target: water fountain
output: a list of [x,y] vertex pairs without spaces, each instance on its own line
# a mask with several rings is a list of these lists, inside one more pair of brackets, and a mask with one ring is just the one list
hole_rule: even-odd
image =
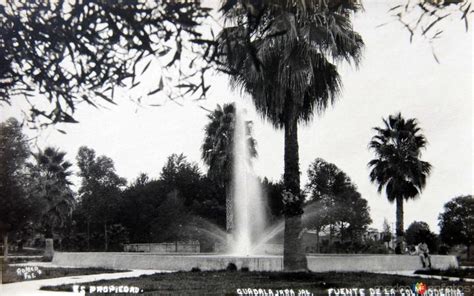
[[265,229],[265,222],[266,218],[265,211],[264,200],[262,193],[260,181],[253,171],[253,158],[250,151],[249,139],[250,135],[249,122],[246,118],[246,113],[244,109],[236,108],[235,124],[234,128],[233,167],[232,197],[233,207],[233,232],[228,244],[230,252],[237,255],[253,255],[258,251],[254,248]]
[[[119,269],[189,270],[196,268],[203,270],[216,270],[225,269],[230,262],[239,268],[245,267],[251,270],[281,271],[283,267],[282,249],[278,252],[268,252],[268,244],[276,237],[281,236],[284,229],[284,223],[283,219],[270,226],[266,225],[265,208],[265,203],[259,181],[253,170],[252,158],[249,152],[249,144],[248,122],[245,111],[237,108],[234,134],[234,160],[232,205],[230,215],[232,233],[230,235],[220,228],[204,219],[200,219],[202,226],[200,230],[217,242],[221,244],[227,243],[227,252],[210,254],[199,253],[189,254],[170,253],[164,254],[157,253],[107,252],[81,252],[73,253],[56,252],[53,258],[53,263],[59,266],[90,267],[97,267]],[[417,260],[413,260],[412,256],[378,255],[354,255],[327,254],[323,255],[308,255],[308,268],[312,271],[341,271],[414,270],[420,267]],[[455,256],[440,256],[433,255],[432,260],[437,268],[446,268],[452,266],[459,266]],[[303,221],[321,213],[322,208],[314,204],[304,209]]]

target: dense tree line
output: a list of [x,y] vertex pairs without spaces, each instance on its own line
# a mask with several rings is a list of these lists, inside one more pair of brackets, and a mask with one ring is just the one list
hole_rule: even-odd
[[[145,174],[141,174],[127,186],[125,180],[117,176],[112,160],[104,156],[97,157],[92,149],[85,147],[81,147],[77,158],[82,182],[79,192],[76,221],[76,235],[79,236],[70,247],[74,246],[86,250],[121,250],[123,243],[131,242],[138,243],[200,240],[206,245],[209,240],[196,229],[202,227],[204,231],[206,226],[202,221],[223,228],[225,216],[223,194],[208,177],[201,173],[196,163],[191,162],[182,154],[173,154],[169,157],[158,178],[154,179]],[[76,243],[85,237],[87,243]]]
[[[0,161],[3,168],[0,172],[0,230],[5,245],[12,241],[20,246],[28,240],[54,238],[56,247],[62,250],[93,251],[112,251],[123,250],[123,243],[135,243],[189,241],[200,241],[202,251],[211,251],[215,242],[222,242],[226,236],[226,189],[221,179],[214,177],[216,173],[202,172],[196,163],[187,159],[183,154],[171,154],[155,178],[142,173],[129,183],[117,174],[112,158],[98,154],[90,147],[80,147],[75,158],[80,183],[75,193],[70,179],[73,172],[71,158],[58,148],[48,147],[33,152],[19,122],[12,118],[0,124]],[[317,157],[309,168],[305,195],[303,225],[306,229],[329,235],[331,242],[324,250],[318,243],[318,251],[344,252],[371,251],[362,237],[371,221],[367,202],[360,194],[349,176],[335,165]],[[422,241],[426,241],[433,252],[441,245],[451,246],[462,244],[469,248],[472,243],[473,215],[472,196],[461,196],[447,203],[443,213],[439,216],[441,231],[439,238],[431,232],[427,224],[423,222],[413,222],[406,231],[406,243],[414,246]],[[282,180],[274,182],[265,178],[260,182],[266,199],[270,225],[284,219],[284,201],[285,187]],[[391,241],[391,231],[387,223],[380,243]],[[232,149],[216,146],[215,151],[219,156]],[[205,141],[219,138],[218,132],[211,137],[205,133]],[[227,129],[223,128],[224,133],[231,135]],[[211,115],[210,121],[215,122]]]
[[[89,197],[79,194],[79,199],[76,211],[75,224],[77,238],[72,241],[68,248],[78,248],[82,250],[105,250],[105,227],[107,227],[109,250],[121,250],[124,242],[136,243],[190,241],[200,241],[202,251],[212,251],[214,242],[222,242],[225,238],[226,210],[226,193],[224,188],[206,174],[202,173],[197,164],[188,160],[183,154],[171,154],[157,178],[151,178],[145,174],[141,174],[127,186],[122,186],[118,183],[114,185],[116,194],[110,194],[99,196],[104,193],[98,187],[96,199],[93,192]],[[281,195],[277,184],[267,181],[263,183],[269,192],[268,196],[275,200]],[[107,198],[108,209],[102,206],[101,198]],[[276,216],[280,215],[277,209],[271,208],[271,212]],[[78,192],[84,192],[83,184]],[[108,216],[108,227],[104,224]],[[109,188],[107,192],[115,192]],[[83,147],[82,150],[91,149]]]
[[[21,131],[21,127],[17,120],[12,118],[0,124],[0,168],[1,166],[0,175],[0,231],[2,235],[4,246],[7,246],[12,234],[20,230],[27,222],[24,217],[29,216],[32,210],[31,204],[26,196],[22,182],[22,170],[29,155],[28,144],[26,138]],[[4,248],[4,258],[7,258],[8,252],[8,248]]]
[[[212,243],[225,238],[226,214],[226,189],[221,179],[213,177],[218,173],[203,173],[195,162],[190,161],[182,154],[171,154],[158,176],[153,178],[141,173],[135,180],[128,182],[117,174],[113,160],[105,155],[97,155],[93,149],[86,147],[80,147],[76,156],[77,174],[81,179],[76,194],[71,188],[70,177],[72,173],[68,156],[56,148],[49,147],[36,153],[32,153],[29,145],[21,130],[20,124],[13,118],[2,124],[3,146],[12,150],[4,149],[3,161],[17,161],[8,166],[13,167],[1,186],[12,186],[10,190],[19,196],[13,194],[2,196],[2,209],[9,209],[11,213],[17,213],[11,220],[11,224],[2,223],[2,233],[16,233],[23,239],[31,239],[40,232],[43,238],[53,237],[57,248],[68,250],[121,250],[123,244],[128,242],[139,243],[199,240],[206,251],[212,249]],[[284,188],[283,182],[272,182],[265,178],[261,182],[263,191],[268,201],[269,222],[275,222],[282,218],[284,206],[281,198]],[[224,155],[233,149],[216,147],[215,151],[216,155]],[[224,133],[231,137],[232,133],[225,128],[220,128]],[[27,182],[28,186],[17,186],[15,182]],[[256,154],[254,141],[251,137],[252,145],[253,154]],[[209,135],[205,133],[205,143],[209,143]],[[7,229],[6,225],[15,225],[16,228]],[[214,138],[219,138],[219,133],[214,133]],[[209,155],[213,149],[206,149]],[[211,123],[216,121],[210,116]]]
[[65,160],[65,154],[57,149],[52,147],[33,153],[26,137],[23,133],[20,123],[13,117],[0,124],[0,232],[3,238],[4,255],[7,259],[8,252],[9,238],[18,243],[21,248],[26,234],[40,233],[50,239],[56,231],[60,233],[72,211],[74,200],[74,193],[70,188],[71,183],[68,179],[71,173],[70,168],[71,164]]
[[[220,239],[225,239],[226,199],[226,190],[214,167],[206,174],[201,171],[196,163],[190,161],[182,154],[171,154],[156,178],[141,174],[133,181],[129,183],[117,174],[113,160],[105,155],[97,155],[95,151],[88,147],[80,147],[76,156],[77,174],[81,179],[76,192],[73,192],[69,178],[72,174],[69,158],[64,152],[52,147],[33,152],[19,122],[12,118],[1,124],[1,145],[2,177],[1,216],[0,230],[6,246],[9,237],[16,242],[36,239],[54,238],[56,247],[66,250],[121,250],[124,243],[131,242],[136,243],[199,240],[205,250],[210,250],[218,234]],[[212,146],[208,147],[207,153],[228,153],[233,150],[230,138],[230,143],[221,151]],[[219,138],[223,130],[232,139],[233,131],[220,128],[213,136]],[[274,201],[280,197],[280,192],[271,189]],[[272,188],[277,186],[268,181],[265,188]],[[223,157],[231,160],[231,154]],[[235,119],[231,115],[230,124]]]

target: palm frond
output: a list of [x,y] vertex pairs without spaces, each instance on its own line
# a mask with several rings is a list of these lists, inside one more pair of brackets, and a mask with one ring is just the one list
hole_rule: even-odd
[[426,185],[426,181],[431,171],[431,165],[427,162],[420,160],[421,153],[421,149],[426,147],[426,138],[421,134],[421,130],[416,119],[410,119],[406,120],[402,117],[401,112],[382,120],[384,127],[375,127],[373,131],[377,132],[369,143],[369,147],[377,157],[368,163],[370,170],[369,177],[371,181],[378,184],[378,191],[380,192],[384,189],[389,200],[392,201],[400,197],[406,199],[415,198],[422,192]]
[[[208,124],[204,127],[205,134],[203,143],[201,147],[201,156],[204,162],[208,167],[208,176],[222,184],[229,181],[231,177],[233,157],[233,141],[236,112],[236,107],[234,103],[229,104],[219,105],[208,116],[209,120]],[[251,123],[247,122],[247,127],[250,155],[254,157],[256,156],[256,141],[251,135]]]
[[251,95],[260,114],[271,121],[276,127],[281,128],[285,117],[285,107],[288,103],[297,107],[293,120],[304,122],[311,120],[313,115],[321,113],[336,100],[341,91],[341,83],[335,63],[329,62],[329,58],[336,62],[344,60],[357,65],[361,58],[364,44],[361,37],[352,30],[352,26],[348,12],[360,9],[357,1],[340,1],[336,4],[332,1],[255,1],[225,1],[222,6],[227,19],[234,21],[236,25],[223,29],[219,36],[221,69],[230,74],[231,87],[243,90]]

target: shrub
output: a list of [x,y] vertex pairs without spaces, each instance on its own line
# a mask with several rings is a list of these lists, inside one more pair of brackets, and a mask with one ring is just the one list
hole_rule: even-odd
[[227,265],[226,270],[227,271],[237,271],[237,266],[233,263],[231,262]]

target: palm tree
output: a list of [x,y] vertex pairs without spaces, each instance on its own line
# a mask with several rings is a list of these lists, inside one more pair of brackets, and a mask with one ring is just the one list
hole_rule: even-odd
[[431,165],[427,162],[421,160],[421,149],[426,147],[427,142],[425,137],[422,133],[415,118],[405,120],[399,112],[383,120],[384,128],[375,127],[376,134],[369,144],[369,148],[374,151],[376,158],[370,161],[367,165],[371,168],[370,175],[370,180],[378,185],[378,192],[381,193],[384,189],[390,203],[396,202],[396,227],[397,245],[396,252],[401,254],[404,231],[403,215],[403,202],[416,197],[421,193],[426,184],[426,180],[430,173],[431,169]]
[[[231,185],[233,162],[233,145],[236,110],[235,103],[219,105],[218,104],[216,109],[208,114],[209,122],[205,127],[205,134],[204,141],[201,148],[203,161],[208,167],[208,177],[219,185],[225,193],[226,199],[226,230],[230,233],[233,229],[233,206]],[[251,158],[257,155],[255,139],[251,135],[251,122],[247,122],[247,131],[249,148]]]
[[230,75],[232,85],[250,94],[257,110],[277,128],[284,129],[285,144],[284,159],[284,180],[285,190],[282,197],[285,205],[284,268],[290,271],[307,270],[307,260],[301,242],[302,225],[301,218],[304,198],[300,190],[300,181],[298,139],[298,123],[310,122],[315,112],[322,113],[339,96],[341,84],[335,63],[344,60],[358,64],[360,59],[363,42],[359,34],[353,31],[349,14],[362,8],[356,0],[338,1],[316,1],[312,0],[296,1],[285,0],[269,1],[230,1],[225,1],[222,9],[226,17],[234,25],[223,29],[220,35],[218,55],[221,69]]
[[46,230],[46,237],[52,237],[54,228],[62,225],[71,213],[73,205],[75,201],[73,193],[70,187],[72,184],[69,179],[72,174],[70,169],[72,164],[65,159],[66,152],[60,152],[58,148],[48,147],[42,151],[41,149],[38,153],[33,154],[36,163],[30,167],[32,176],[32,184],[34,194],[41,198],[42,209],[39,214],[42,222]]

